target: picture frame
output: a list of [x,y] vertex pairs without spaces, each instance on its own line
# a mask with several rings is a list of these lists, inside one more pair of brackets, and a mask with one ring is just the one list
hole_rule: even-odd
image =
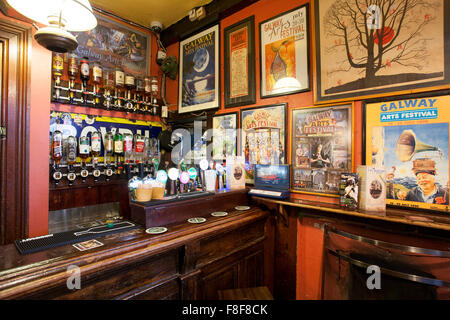
[[[425,0],[413,7],[413,2],[391,1],[391,10],[379,10],[387,0],[381,0],[380,6],[356,7],[359,2],[344,2],[340,0],[312,0],[315,19],[313,28],[314,46],[313,50],[314,89],[314,104],[320,104],[354,100],[360,100],[437,90],[450,88],[450,67],[448,63],[450,56],[450,40],[447,36],[450,32],[450,20],[443,14],[450,9],[450,0]],[[355,25],[367,26],[367,28],[356,28]],[[401,14],[405,14],[404,19],[400,19]],[[354,16],[347,15],[354,11]]]
[[224,104],[225,108],[229,108],[253,104],[256,102],[255,78],[255,42],[254,29],[255,31],[254,14],[224,29]]
[[219,33],[219,24],[217,24],[185,39],[180,42],[179,83],[178,106],[178,112],[181,113],[218,108],[220,107],[220,76],[219,72],[220,58],[219,43],[220,38]]
[[290,147],[291,177],[291,191],[295,192],[334,197],[339,197],[339,184],[342,173],[354,172],[354,139],[353,135],[354,119],[354,107],[352,102],[342,104],[332,104],[324,106],[315,106],[296,108],[292,109],[291,118]]
[[246,184],[254,184],[254,164],[285,164],[287,160],[286,157],[286,145],[287,139],[286,135],[287,121],[287,103],[275,104],[244,109],[240,109],[240,124],[241,128],[240,147],[240,155],[244,156],[245,163]]
[[239,123],[239,117],[238,112],[232,112],[230,113],[225,113],[214,115],[212,119],[213,137],[212,157],[214,161],[221,161],[226,160],[226,156],[236,156],[238,151],[237,138],[237,130]]
[[100,14],[94,13],[97,19],[97,26],[88,32],[73,32],[78,42],[78,46],[74,51],[76,58],[80,59],[84,57],[88,57],[90,63],[99,62],[103,68],[110,68],[113,72],[116,66],[121,66],[125,73],[133,74],[136,77],[146,77],[150,72],[150,65],[149,60],[151,48],[150,45],[151,33],[140,32],[138,29]]
[[450,209],[448,196],[449,188],[450,163],[449,159],[450,123],[450,112],[448,108],[450,97],[447,92],[431,93],[416,95],[398,96],[388,99],[374,99],[367,101],[363,104],[363,152],[365,165],[382,166],[386,171],[386,202],[388,206],[425,210],[446,214],[450,214]]
[[259,23],[260,51],[260,94],[261,98],[273,97],[303,92],[310,91],[309,58],[309,3],[293,9]]

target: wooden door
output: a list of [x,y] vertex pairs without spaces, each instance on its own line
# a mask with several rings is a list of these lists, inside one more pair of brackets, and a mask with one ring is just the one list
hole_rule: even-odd
[[28,116],[30,83],[30,71],[29,58],[31,42],[31,28],[0,18],[0,45],[1,51],[0,56],[1,66],[0,83],[1,87],[0,96],[1,109],[0,118],[0,126],[6,128],[6,137],[0,139],[0,244],[10,243],[17,239],[27,237],[28,223],[28,140],[29,125]]

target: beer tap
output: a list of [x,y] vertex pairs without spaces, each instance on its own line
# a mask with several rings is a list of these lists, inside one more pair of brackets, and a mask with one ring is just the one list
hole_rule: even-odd
[[93,170],[94,182],[98,182],[98,180],[101,174],[101,172],[98,168],[98,158],[100,154],[101,150],[101,134],[97,131],[95,131],[91,133],[91,150],[92,154]]
[[63,156],[63,139],[62,132],[58,130],[55,130],[52,136],[51,153],[53,161],[53,178],[57,186],[62,177],[62,174],[59,168],[59,163]]
[[77,155],[77,141],[75,137],[70,135],[67,139],[67,168],[68,172],[67,174],[67,178],[69,182],[69,186],[73,185],[73,183],[76,179],[76,175],[75,170],[73,165],[76,163]]

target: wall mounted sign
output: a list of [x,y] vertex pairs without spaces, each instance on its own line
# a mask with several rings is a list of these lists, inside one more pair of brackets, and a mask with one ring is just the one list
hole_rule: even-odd
[[246,183],[254,184],[254,164],[284,164],[286,160],[286,116],[287,104],[278,104],[254,108],[241,110],[241,126],[242,130],[241,143],[241,155],[245,158]]
[[237,138],[238,116],[237,112],[233,113],[221,114],[213,116],[212,126],[214,131],[213,136],[213,153],[212,155],[214,160],[225,160],[227,156],[233,156],[237,155]]
[[254,104],[256,100],[255,91],[255,56],[254,23],[254,16],[252,16],[224,29],[224,77],[225,81],[224,88],[224,95],[225,107],[233,107]]
[[352,130],[352,104],[332,105],[322,107],[312,107],[292,110],[291,148],[292,182],[292,191],[297,192],[318,193],[318,194],[338,196],[341,173],[353,171],[353,164],[352,157],[353,153]]
[[85,32],[72,32],[76,37],[79,44],[77,48],[74,52],[78,58],[88,57],[90,62],[99,62],[103,67],[113,69],[117,66],[122,67],[125,73],[130,73],[138,77],[144,77],[148,74],[149,68],[150,44],[150,34],[140,32],[123,24],[95,13],[98,23],[95,29]]
[[450,10],[450,0],[426,0],[420,1],[382,0],[370,5],[361,1],[322,0],[313,2],[315,13],[315,72],[317,81],[315,91],[315,103],[343,100],[356,97],[365,98],[405,93],[423,92],[433,89],[450,87],[450,66],[447,62],[450,58],[449,36],[450,24],[444,14]]
[[408,98],[401,100],[371,103],[365,105],[365,152],[367,165],[383,166],[386,168],[387,192],[387,205],[443,211],[449,213],[449,148],[450,96],[434,96],[436,97]]
[[219,26],[216,25],[186,39],[180,42],[180,62],[178,112],[183,113],[220,107],[219,80]]
[[308,47],[309,39],[308,33],[309,23],[309,5],[306,4],[265,21],[259,24],[260,44],[261,88],[260,90],[261,98],[291,94],[310,90]]

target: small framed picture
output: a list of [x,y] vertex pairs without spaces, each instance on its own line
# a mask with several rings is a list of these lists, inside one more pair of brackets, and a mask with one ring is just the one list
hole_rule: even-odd
[[213,126],[213,160],[226,160],[227,156],[237,156],[237,136],[238,116],[238,112],[233,112],[235,113],[230,113],[215,115],[212,120]]

